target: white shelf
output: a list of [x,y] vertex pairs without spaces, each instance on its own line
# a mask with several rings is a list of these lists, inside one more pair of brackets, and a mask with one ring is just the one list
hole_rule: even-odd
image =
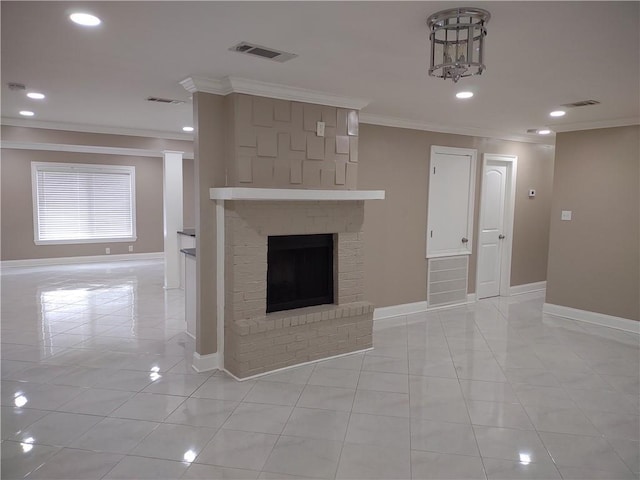
[[383,200],[385,197],[385,190],[316,190],[294,189],[249,188],[243,187],[224,187],[222,188],[210,188],[210,199],[215,200],[242,200],[265,201],[347,201],[370,200]]

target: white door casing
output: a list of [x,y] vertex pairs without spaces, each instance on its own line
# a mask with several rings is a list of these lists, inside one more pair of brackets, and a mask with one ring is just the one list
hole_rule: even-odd
[[426,248],[426,258],[461,255],[470,255],[472,251],[473,221],[474,210],[477,150],[435,146],[431,146],[431,152],[429,178],[429,189]]
[[476,281],[476,293],[478,299],[501,295],[505,296],[509,295],[513,228],[513,220],[515,201],[515,197],[517,157],[501,155],[484,154],[481,183],[478,254]]

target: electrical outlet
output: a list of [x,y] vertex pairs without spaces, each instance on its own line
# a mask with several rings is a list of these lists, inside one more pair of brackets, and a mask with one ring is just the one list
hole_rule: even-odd
[[106,247],[108,248],[105,248],[105,252],[106,254],[110,254],[110,248]]
[[529,189],[528,195],[531,199],[532,198],[536,196],[536,190],[534,189]]
[[319,121],[317,123],[316,133],[318,137],[324,137],[325,135],[325,122]]
[[128,250],[129,252],[133,252],[134,250],[134,249],[133,245],[129,245]]

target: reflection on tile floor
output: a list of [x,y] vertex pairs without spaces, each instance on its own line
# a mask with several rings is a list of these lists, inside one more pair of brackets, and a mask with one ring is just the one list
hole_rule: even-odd
[[480,301],[473,305],[375,322],[374,351],[332,360],[239,383],[220,373],[197,374],[189,367],[195,344],[184,332],[184,292],[164,289],[161,262],[124,262],[92,265],[5,269],[2,274],[2,478],[93,479],[105,478],[206,479],[348,478],[417,479],[456,478],[500,479],[523,478],[638,478],[640,470],[639,336],[543,315],[541,294]]

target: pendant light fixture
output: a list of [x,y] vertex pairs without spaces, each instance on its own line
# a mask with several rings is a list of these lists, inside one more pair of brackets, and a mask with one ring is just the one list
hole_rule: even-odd
[[473,7],[462,7],[438,12],[428,17],[427,24],[430,30],[431,49],[429,75],[445,79],[451,79],[456,82],[463,77],[482,74],[485,68],[484,61],[484,41],[487,31],[485,27],[490,18],[490,13],[485,10]]

